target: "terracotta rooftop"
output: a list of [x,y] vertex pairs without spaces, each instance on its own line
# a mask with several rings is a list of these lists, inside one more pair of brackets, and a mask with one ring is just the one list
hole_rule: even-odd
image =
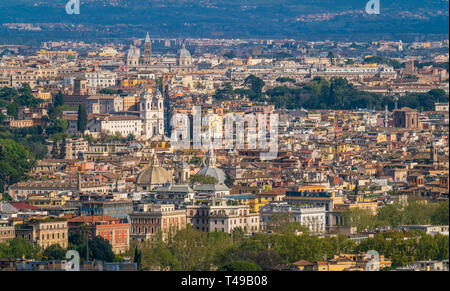
[[16,208],[20,211],[25,210],[35,210],[39,209],[39,208],[24,202],[10,202],[9,204]]
[[73,222],[92,223],[104,221],[120,221],[118,220],[120,219],[105,215],[97,216],[88,216],[83,215],[75,217],[74,217],[68,220],[68,222],[73,223]]
[[314,264],[308,261],[304,260],[299,260],[301,261],[294,262],[293,265],[298,266],[313,266]]

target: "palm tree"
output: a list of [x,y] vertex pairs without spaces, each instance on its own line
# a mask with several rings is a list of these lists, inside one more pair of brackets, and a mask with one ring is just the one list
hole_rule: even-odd
[[89,261],[89,246],[88,248],[89,238],[90,228],[88,224],[84,223],[80,225],[80,233],[82,237],[85,237],[86,241],[86,261]]

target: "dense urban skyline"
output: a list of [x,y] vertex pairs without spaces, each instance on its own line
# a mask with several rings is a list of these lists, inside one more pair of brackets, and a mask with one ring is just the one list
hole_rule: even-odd
[[[0,4],[2,25],[0,29],[0,271],[402,271],[448,271],[449,249],[449,72],[448,1],[381,1],[380,15],[364,1],[280,1],[277,5],[261,0],[244,1],[237,6],[226,0],[186,1],[80,1],[80,14],[67,15],[65,5],[78,1],[21,1]],[[171,283],[177,286],[274,286],[274,274],[220,277],[225,272],[202,276],[194,273],[175,274]]]

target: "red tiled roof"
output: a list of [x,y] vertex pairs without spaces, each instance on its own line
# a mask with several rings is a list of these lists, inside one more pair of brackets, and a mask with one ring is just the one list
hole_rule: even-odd
[[77,222],[88,223],[93,223],[101,221],[117,221],[120,219],[105,215],[99,216],[87,216],[83,215],[81,216],[74,217],[68,220],[69,223]]
[[16,208],[20,211],[25,210],[35,210],[39,209],[39,208],[24,202],[10,202],[9,204]]
[[314,264],[308,261],[304,260],[299,260],[301,261],[294,262],[293,265],[298,266],[313,266]]

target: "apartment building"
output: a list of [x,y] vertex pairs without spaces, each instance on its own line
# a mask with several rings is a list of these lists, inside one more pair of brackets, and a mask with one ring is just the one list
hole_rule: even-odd
[[30,242],[38,244],[42,248],[44,249],[52,245],[58,245],[63,248],[68,248],[68,233],[67,220],[63,218],[46,218],[44,219],[32,219],[22,224],[15,225],[15,236],[29,241]]
[[100,236],[106,240],[108,240],[112,247],[113,252],[117,254],[123,253],[129,249],[129,231],[130,225],[126,219],[120,219],[105,215],[101,216],[87,216],[83,215],[68,219],[68,225],[69,233],[79,233],[81,224],[87,224],[90,230],[90,235],[89,233],[91,239],[96,236]]
[[228,205],[225,199],[220,201],[212,202],[204,204],[186,206],[187,222],[191,224],[195,229],[207,232],[220,232],[232,233],[233,230],[240,227],[244,232],[249,233],[258,231],[260,228],[260,219],[259,214],[250,212],[250,205]]
[[7,221],[0,221],[0,243],[4,243],[11,239],[15,238],[15,230],[14,226],[10,225]]
[[165,235],[170,232],[180,230],[186,228],[187,219],[186,218],[186,210],[176,210],[174,204],[140,204],[130,215],[131,228],[130,239],[136,241],[141,241],[149,239],[153,236],[160,232]]
[[293,222],[298,222],[302,225],[308,228],[311,232],[316,234],[325,233],[326,226],[325,219],[325,207],[323,206],[317,207],[309,205],[290,205],[287,203],[271,203],[261,207],[260,210],[262,228],[265,229],[267,228],[273,215],[280,213],[285,213],[289,215]]

